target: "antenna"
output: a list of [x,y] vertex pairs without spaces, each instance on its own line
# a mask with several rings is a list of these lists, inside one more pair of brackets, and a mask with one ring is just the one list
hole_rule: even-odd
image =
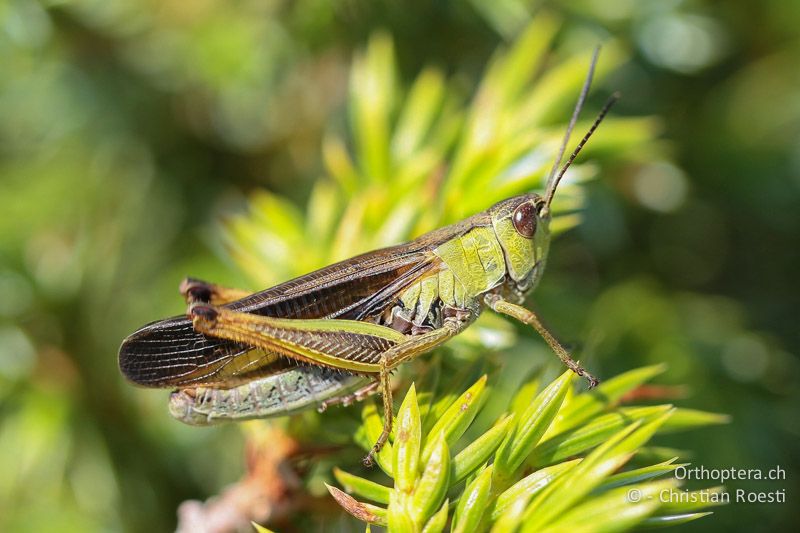
[[619,93],[614,93],[604,106],[594,123],[573,152],[564,166],[559,172],[558,169],[575,125],[589,91],[601,47],[597,46],[593,53],[588,72],[562,142],[552,168],[548,176],[545,189],[545,210],[549,207],[559,183],[565,173],[612,106],[619,98]]
[[565,164],[552,181],[552,189],[549,184],[545,197],[545,205],[549,207],[557,187],[562,177],[595,131],[613,105],[620,99],[620,92],[614,92],[604,105],[594,122],[572,153]]
[[557,155],[555,159],[547,180],[545,190],[546,192],[547,206],[549,202],[555,189],[554,179],[564,154],[572,132],[587,95],[590,88],[596,64],[599,56],[600,46],[596,46],[593,52],[588,72],[572,115]]

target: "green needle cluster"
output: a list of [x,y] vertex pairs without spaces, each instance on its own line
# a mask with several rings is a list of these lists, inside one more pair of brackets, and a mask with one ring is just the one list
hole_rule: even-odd
[[[398,411],[392,440],[379,454],[377,464],[390,480],[384,484],[337,469],[334,474],[342,489],[328,485],[329,491],[344,509],[363,522],[387,527],[392,532],[439,532],[449,525],[451,532],[492,531],[625,531],[635,526],[669,525],[693,520],[708,514],[704,509],[715,504],[714,497],[690,498],[670,475],[680,465],[676,461],[679,451],[658,449],[658,454],[676,454],[665,460],[649,464],[648,444],[653,435],[726,422],[727,416],[664,405],[619,407],[620,399],[665,369],[660,365],[633,370],[602,383],[597,389],[576,394],[573,374],[568,370],[530,398],[530,387],[523,387],[494,424],[468,443],[462,439],[490,393],[485,374],[457,398],[451,388],[422,400],[412,384]],[[359,440],[366,449],[382,423],[374,404],[365,405]],[[721,486],[702,490],[707,494],[719,494]]]

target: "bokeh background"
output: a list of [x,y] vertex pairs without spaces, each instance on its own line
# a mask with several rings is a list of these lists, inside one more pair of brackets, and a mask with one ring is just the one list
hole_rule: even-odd
[[[350,60],[379,29],[394,40],[399,85],[409,84],[425,66],[435,65],[457,81],[448,89],[467,100],[495,50],[515,37],[542,3],[511,0],[456,2],[339,1],[7,0],[0,4],[0,374],[0,531],[158,531],[174,529],[179,502],[209,497],[243,474],[243,435],[236,426],[197,431],[168,418],[165,392],[137,390],[124,382],[117,369],[116,352],[122,338],[147,320],[183,312],[176,285],[187,274],[235,286],[258,288],[226,247],[221,221],[247,211],[247,200],[267,189],[303,206],[324,170],[320,146],[327,133],[345,129]],[[800,484],[800,382],[798,326],[800,251],[800,4],[778,0],[759,2],[584,0],[544,4],[564,21],[557,39],[574,48],[613,37],[629,57],[595,90],[603,95],[618,88],[624,95],[614,114],[651,117],[659,125],[657,159],[643,149],[587,185],[588,199],[581,226],[557,239],[535,304],[562,337],[581,345],[596,373],[608,376],[644,364],[669,363],[661,382],[688,385],[687,406],[732,414],[732,423],[674,437],[664,443],[692,451],[692,462],[708,467],[785,468],[785,482],[731,482],[730,489],[786,489],[788,504],[731,504],[685,530],[792,530],[799,524],[795,504]]]

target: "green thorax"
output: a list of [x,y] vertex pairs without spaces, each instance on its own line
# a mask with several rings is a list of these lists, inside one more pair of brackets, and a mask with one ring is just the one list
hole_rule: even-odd
[[[407,289],[400,297],[405,309],[416,309],[416,317],[424,317],[437,299],[446,305],[458,308],[476,308],[482,295],[499,287],[507,294],[513,294],[520,300],[535,287],[541,277],[549,247],[549,218],[539,218],[538,209],[541,198],[536,195],[525,195],[500,202],[484,213],[480,223],[434,247],[432,251],[442,262],[442,268],[436,273],[430,274]],[[526,206],[531,214],[533,231],[531,236],[522,235],[513,219],[521,206]]]
[[489,226],[478,226],[463,235],[452,239],[435,248],[434,252],[452,273],[456,283],[461,285],[467,298],[472,299],[497,286],[504,278],[506,274],[506,266],[502,248],[493,228]]

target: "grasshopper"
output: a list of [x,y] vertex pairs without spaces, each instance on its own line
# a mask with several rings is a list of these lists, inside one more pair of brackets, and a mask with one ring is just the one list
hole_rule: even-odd
[[598,52],[594,53],[588,73],[542,195],[531,193],[512,197],[462,221],[420,236],[411,242],[363,254],[253,294],[192,279],[185,280],[180,288],[188,304],[188,314],[148,324],[124,339],[119,354],[120,371],[130,380],[142,386],[179,388],[170,399],[171,414],[187,423],[204,424],[217,419],[238,419],[283,415],[313,404],[347,403],[377,390],[383,395],[384,429],[363,462],[369,466],[391,433],[393,406],[389,374],[401,364],[435,348],[462,332],[487,308],[535,328],[566,366],[595,386],[598,380],[579,365],[532,311],[520,305],[541,279],[549,249],[550,206],[560,180],[619,96],[613,94],[563,166],[559,167],[571,134],[590,87]]

